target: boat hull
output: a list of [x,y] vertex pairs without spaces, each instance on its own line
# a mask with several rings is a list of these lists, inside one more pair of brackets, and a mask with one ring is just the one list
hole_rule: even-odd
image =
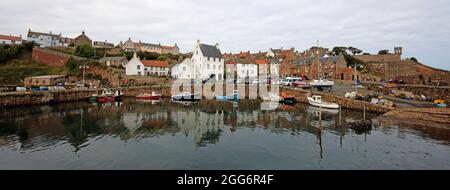
[[97,97],[97,102],[100,103],[113,102],[117,101],[116,100],[115,96],[101,96]]
[[176,95],[172,96],[172,100],[177,101],[199,101],[200,99],[200,95],[198,94],[191,94],[189,95]]
[[136,99],[139,100],[160,100],[161,96],[136,96]]
[[330,109],[339,109],[339,105],[334,103],[324,102],[320,102],[314,101],[311,97],[307,97],[308,99],[308,101],[309,105],[317,107],[325,108]]

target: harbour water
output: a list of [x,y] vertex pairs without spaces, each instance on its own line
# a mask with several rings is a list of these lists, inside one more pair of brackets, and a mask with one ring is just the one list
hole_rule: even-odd
[[[345,110],[339,111],[320,110],[301,104],[292,106],[263,103],[257,100],[242,100],[238,102],[219,102],[212,100],[204,100],[194,103],[180,103],[167,100],[155,102],[137,102],[131,98],[120,103],[94,104],[84,102],[38,106],[0,110],[0,169],[289,169],[450,169],[450,138],[446,129],[437,129],[431,132],[406,126],[375,126],[370,132],[360,133],[345,127],[346,123],[361,119],[365,115],[360,111]],[[376,118],[374,114],[365,113],[367,119]]]

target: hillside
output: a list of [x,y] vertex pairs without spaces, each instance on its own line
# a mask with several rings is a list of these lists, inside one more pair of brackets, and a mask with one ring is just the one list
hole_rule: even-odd
[[19,85],[23,83],[23,79],[26,77],[42,75],[55,74],[66,74],[65,68],[56,68],[50,67],[46,65],[35,63],[31,58],[31,51],[23,51],[17,58],[8,60],[0,64],[0,84],[8,84]]

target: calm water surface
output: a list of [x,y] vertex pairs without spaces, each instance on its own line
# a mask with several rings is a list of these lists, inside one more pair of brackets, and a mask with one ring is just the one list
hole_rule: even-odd
[[[362,134],[341,126],[363,117],[363,113],[358,111],[344,110],[340,113],[326,111],[320,112],[306,105],[280,106],[276,111],[260,110],[279,105],[268,105],[259,101],[244,100],[237,103],[228,102],[204,101],[187,105],[168,101],[154,102],[137,102],[130,99],[121,103],[96,105],[83,102],[0,110],[0,169],[450,169],[450,131],[443,129],[427,129],[385,124],[375,127],[372,131]],[[367,114],[367,118],[373,118],[377,115]]]

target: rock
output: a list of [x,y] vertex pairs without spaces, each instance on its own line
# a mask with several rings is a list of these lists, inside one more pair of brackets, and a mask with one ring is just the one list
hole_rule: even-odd
[[356,121],[352,123],[349,123],[347,126],[347,127],[357,131],[364,131],[371,130],[372,128],[372,122],[369,120],[359,120],[361,121]]

